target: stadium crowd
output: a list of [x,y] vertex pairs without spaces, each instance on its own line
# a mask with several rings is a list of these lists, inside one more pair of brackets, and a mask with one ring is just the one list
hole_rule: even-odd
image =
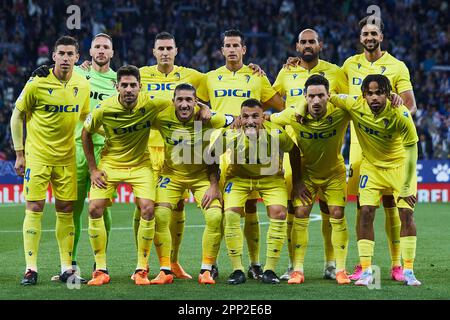
[[[295,56],[295,42],[298,31],[309,26],[318,31],[325,45],[320,58],[340,65],[350,56],[360,51],[358,20],[368,14],[364,11],[372,1],[307,0],[303,1],[283,0],[196,0],[192,1],[174,0],[157,0],[69,1],[7,0],[0,3],[0,159],[14,159],[9,126],[9,121],[13,104],[30,74],[39,65],[51,62],[52,44],[59,35],[70,34],[79,39],[81,56],[80,61],[88,60],[91,37],[100,32],[107,32],[114,40],[115,55],[111,65],[115,70],[123,64],[142,66],[155,64],[152,52],[154,38],[157,33],[166,30],[175,35],[179,49],[176,64],[191,67],[203,72],[216,68],[224,63],[220,50],[220,33],[229,28],[240,28],[248,38],[246,61],[260,64],[272,82],[288,56]],[[419,149],[419,158],[426,159],[449,159],[450,130],[450,30],[448,1],[403,0],[399,1],[388,0],[380,5],[382,18],[385,25],[385,39],[381,47],[406,63],[410,71],[418,108],[415,121],[420,138]],[[67,7],[76,3],[81,9],[81,29],[68,31],[66,27]]]

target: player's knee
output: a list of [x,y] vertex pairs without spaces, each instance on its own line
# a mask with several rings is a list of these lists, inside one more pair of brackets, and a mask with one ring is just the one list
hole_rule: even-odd
[[104,206],[97,202],[90,202],[89,207],[89,214],[91,218],[96,219],[97,219],[103,216],[104,208]]
[[399,213],[402,226],[407,227],[405,228],[411,227],[415,225],[413,213],[413,211],[409,209],[403,208],[399,208]]
[[220,231],[223,217],[221,210],[207,210],[205,216],[205,222],[207,227],[211,229],[217,229],[217,231]]
[[55,208],[57,212],[61,212],[66,213],[73,212],[73,207],[74,209],[73,202],[71,201],[56,201],[55,204]]
[[286,207],[280,206],[270,206],[268,209],[269,213],[269,217],[273,219],[280,220],[285,220],[287,216],[287,211]]
[[298,218],[302,219],[305,218],[309,218],[309,212],[306,207],[296,207],[295,210],[295,217]]
[[362,207],[361,209],[360,224],[359,223],[360,228],[366,229],[371,227],[373,224],[373,218],[374,214],[373,214],[372,210],[366,207]]
[[143,219],[148,221],[153,219],[154,217],[154,206],[152,205],[144,204],[146,205],[141,205],[141,216]]
[[249,201],[248,199],[245,205],[245,212],[248,213],[252,214],[257,212],[257,199],[250,199]]
[[344,216],[344,208],[342,207],[332,207],[332,209],[330,211],[330,215],[335,219],[342,219]]
[[393,195],[383,195],[382,197],[383,207],[386,208],[391,208],[396,207],[396,204],[395,199]]
[[44,208],[44,201],[27,201],[26,206],[27,210],[34,212],[42,212]]

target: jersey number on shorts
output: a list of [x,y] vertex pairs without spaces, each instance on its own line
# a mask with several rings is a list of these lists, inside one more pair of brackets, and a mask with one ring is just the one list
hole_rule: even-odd
[[28,168],[25,173],[24,177],[27,182],[29,182],[30,178],[30,170],[32,169]]
[[231,182],[227,184],[225,188],[225,193],[230,193],[231,191],[231,190],[233,183]]
[[158,182],[160,188],[167,188],[167,184],[170,182],[170,178],[165,177],[165,178],[161,176],[160,175]]
[[361,177],[360,175],[360,180],[359,187],[361,188],[365,188],[368,180],[368,176],[366,175],[362,175]]

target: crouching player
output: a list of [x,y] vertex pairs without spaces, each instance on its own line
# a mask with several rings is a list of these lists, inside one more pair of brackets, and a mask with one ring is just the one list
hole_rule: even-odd
[[229,256],[234,270],[228,280],[228,284],[241,284],[246,280],[242,263],[243,241],[243,233],[240,226],[240,221],[244,213],[244,206],[249,195],[253,191],[258,191],[264,200],[270,220],[269,228],[267,234],[267,245],[266,262],[262,278],[263,283],[279,284],[279,279],[275,273],[275,268],[279,260],[281,251],[286,235],[287,191],[282,169],[283,152],[291,152],[294,146],[293,142],[282,128],[269,122],[264,122],[264,118],[262,105],[257,99],[247,99],[241,104],[240,121],[241,130],[227,130],[223,136],[211,147],[218,151],[222,145],[222,153],[227,149],[231,150],[231,162],[227,169],[224,192],[225,224],[225,238]]
[[211,274],[212,266],[217,257],[221,239],[222,208],[218,166],[214,164],[212,157],[209,165],[205,162],[204,151],[208,149],[209,144],[208,133],[211,134],[214,129],[226,127],[235,121],[232,116],[216,113],[212,114],[211,119],[203,124],[195,119],[199,111],[198,102],[195,88],[189,84],[179,84],[174,91],[173,104],[160,113],[154,123],[155,128],[159,129],[165,144],[165,161],[156,188],[156,198],[155,217],[156,221],[155,244],[159,258],[161,271],[155,279],[151,280],[151,284],[167,284],[173,282],[170,259],[171,253],[171,242],[170,223],[173,212],[186,189],[190,189],[193,193],[197,202],[202,209],[206,225],[203,233],[202,246],[202,259],[201,270],[197,280],[201,284],[214,284],[215,282]]
[[358,140],[362,148],[363,158],[360,171],[359,196],[361,207],[360,233],[358,237],[358,248],[363,274],[355,284],[366,286],[372,283],[373,279],[371,266],[374,249],[374,231],[373,224],[376,210],[379,206],[381,196],[387,194],[393,194],[397,202],[401,221],[400,240],[400,247],[404,266],[403,273],[406,285],[417,286],[421,284],[414,276],[413,267],[416,249],[416,228],[413,216],[414,208],[416,201],[417,183],[416,170],[418,137],[410,112],[405,106],[393,107],[390,100],[391,94],[391,85],[388,78],[383,75],[368,75],[363,81],[361,89],[363,96],[356,99],[352,97],[333,96],[331,100],[333,104],[345,109],[349,112],[354,123]]

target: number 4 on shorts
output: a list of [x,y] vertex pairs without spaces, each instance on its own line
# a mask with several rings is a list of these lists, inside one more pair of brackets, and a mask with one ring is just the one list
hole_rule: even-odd
[[231,191],[231,189],[233,184],[234,183],[230,182],[226,185],[224,192],[225,190],[225,193],[230,193]]

